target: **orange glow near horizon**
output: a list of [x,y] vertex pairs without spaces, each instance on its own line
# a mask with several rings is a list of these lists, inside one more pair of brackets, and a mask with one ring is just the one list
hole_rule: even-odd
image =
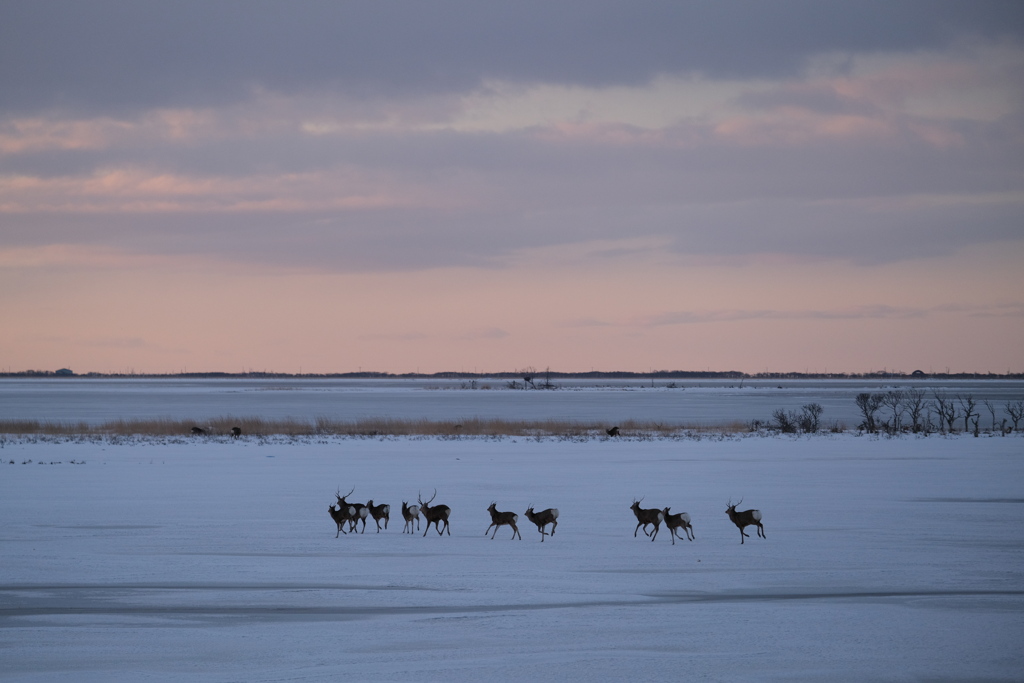
[[[556,269],[525,263],[506,269],[450,269],[388,274],[337,274],[279,271],[170,261],[52,270],[42,266],[0,270],[0,282],[9,296],[4,318],[18,322],[0,331],[4,371],[69,367],[78,372],[174,373],[188,371],[320,373],[372,370],[384,372],[507,371],[529,366],[568,372],[598,370],[698,370],[862,372],[884,369],[1020,372],[1024,342],[1021,303],[1012,296],[1021,255],[992,249],[927,263],[864,268],[842,263],[747,263],[741,266],[683,265],[641,258],[596,270],[581,267]],[[978,278],[974,262],[1001,263]]]

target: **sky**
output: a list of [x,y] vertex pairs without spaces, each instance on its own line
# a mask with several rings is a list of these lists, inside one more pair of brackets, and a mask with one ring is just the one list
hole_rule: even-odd
[[748,372],[1024,372],[1024,3],[972,0],[716,2],[569,0],[561,2],[236,2],[0,1],[0,371],[72,369],[76,372],[494,372],[530,368],[564,371],[736,370]]

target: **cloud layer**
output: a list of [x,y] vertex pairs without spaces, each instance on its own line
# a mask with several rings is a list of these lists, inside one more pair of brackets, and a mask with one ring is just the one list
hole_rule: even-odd
[[[954,258],[966,253],[1024,253],[1024,8],[1012,2],[930,2],[830,4],[812,2],[750,3],[373,3],[303,2],[288,6],[258,3],[15,3],[4,6],[0,39],[0,276],[127,272],[144,263],[232,272],[298,273],[339,277],[479,269],[517,289],[516,278],[545,265],[568,268],[588,282],[616,268],[629,289],[647,268],[722,267],[705,280],[721,288],[743,263],[836,264],[860,270]],[[951,303],[924,298],[898,306],[879,300],[850,301],[836,310],[808,305],[776,314],[737,301],[645,312],[630,324],[851,319],[895,320]],[[501,320],[478,320],[454,336],[465,344],[513,343],[524,333]],[[357,335],[362,340],[423,341],[424,330],[372,328]],[[606,320],[594,302],[563,320]],[[997,280],[1011,290],[1021,279],[1008,272]],[[963,300],[963,312],[993,303]]]

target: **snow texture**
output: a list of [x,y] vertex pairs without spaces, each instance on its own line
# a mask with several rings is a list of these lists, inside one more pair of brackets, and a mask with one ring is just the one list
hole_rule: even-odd
[[[1012,681],[1024,677],[1024,443],[1019,436],[881,439],[844,434],[809,438],[761,437],[692,440],[414,439],[172,439],[72,440],[25,438],[0,442],[0,681],[482,681],[698,680],[703,681]],[[451,536],[403,534],[398,526],[335,538],[336,527],[327,512],[337,489],[356,488],[349,500],[399,503],[437,492],[436,502],[451,507]],[[697,540],[672,545],[669,538],[634,538],[630,502],[643,497],[646,505],[685,510],[692,518]],[[503,510],[560,508],[558,533],[545,539],[530,527],[520,540],[484,536],[492,500]],[[725,513],[726,501],[741,499],[762,511],[767,538],[741,538]]]

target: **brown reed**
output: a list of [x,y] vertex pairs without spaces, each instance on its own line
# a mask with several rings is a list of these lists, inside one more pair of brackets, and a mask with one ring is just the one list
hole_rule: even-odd
[[[410,420],[381,417],[355,420],[340,420],[321,416],[311,420],[221,416],[216,418],[196,420],[166,419],[120,419],[97,423],[26,420],[0,420],[0,434],[31,435],[191,436],[193,427],[200,427],[207,436],[230,436],[233,427],[240,427],[243,436],[428,436],[447,437],[468,436],[491,437],[513,436],[526,437],[605,437],[611,425],[567,420],[513,420],[478,418],[462,420]],[[692,433],[730,434],[749,430],[748,425],[738,422],[714,425],[685,425],[627,420],[617,424],[621,437],[669,437]]]

